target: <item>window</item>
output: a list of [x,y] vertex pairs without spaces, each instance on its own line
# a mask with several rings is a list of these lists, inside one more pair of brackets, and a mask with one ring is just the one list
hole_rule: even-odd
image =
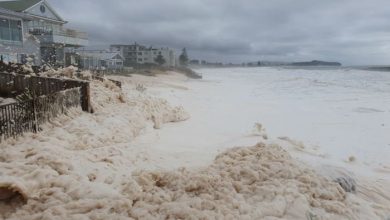
[[22,32],[21,21],[10,20],[10,24],[11,40],[14,41],[22,41]]
[[3,40],[21,42],[22,40],[22,26],[21,21],[16,20],[12,20],[0,18],[0,39]]
[[25,54],[19,54],[19,59],[22,64],[26,64],[27,62],[27,55]]
[[0,39],[3,40],[11,40],[11,36],[9,26],[9,20],[7,19],[0,18]]
[[27,27],[30,32],[30,33],[39,35],[44,34],[50,34],[59,32],[61,29],[61,25],[51,23],[39,20],[35,20],[27,23]]
[[138,55],[142,55],[142,52],[138,52]]
[[44,5],[41,5],[40,8],[41,13],[45,13],[46,9]]

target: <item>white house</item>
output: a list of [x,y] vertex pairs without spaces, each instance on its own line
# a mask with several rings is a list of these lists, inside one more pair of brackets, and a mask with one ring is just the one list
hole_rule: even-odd
[[77,53],[80,57],[81,65],[84,69],[99,70],[118,70],[123,69],[123,58],[120,54],[119,52],[97,51],[78,51]]
[[38,63],[40,63],[40,44],[38,38],[34,37],[33,35],[29,35],[24,32],[23,25],[25,20],[34,19],[29,15],[25,14],[8,10],[0,7],[0,57],[3,61],[12,62],[26,62],[28,56]]
[[86,33],[64,28],[64,26],[67,22],[56,12],[46,0],[14,0],[12,1],[0,1],[0,55],[5,59],[12,61],[23,62],[26,57],[30,57],[34,59],[34,63],[38,65],[44,63],[59,66],[65,66],[65,48],[75,48],[88,45],[88,37]]

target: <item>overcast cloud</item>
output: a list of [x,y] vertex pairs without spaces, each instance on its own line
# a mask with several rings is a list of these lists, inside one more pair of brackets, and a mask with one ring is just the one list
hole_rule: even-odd
[[80,29],[88,32],[90,39],[90,45],[101,45],[115,43],[132,43],[136,41],[147,45],[166,46],[177,48],[187,47],[191,57],[214,61],[235,62],[265,60],[288,61],[297,61],[317,59],[342,62],[348,65],[371,64],[390,64],[390,1],[386,0],[245,0],[112,0],[47,0],[54,6],[64,19],[70,22],[68,26]]

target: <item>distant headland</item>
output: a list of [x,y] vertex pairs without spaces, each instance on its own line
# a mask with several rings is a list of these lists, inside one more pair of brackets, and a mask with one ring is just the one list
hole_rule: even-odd
[[328,62],[324,61],[315,60],[308,62],[296,62],[290,64],[293,66],[342,66],[342,64],[338,62]]
[[216,62],[210,62],[203,60],[190,60],[189,65],[192,67],[205,67],[203,66],[210,67],[239,67],[237,66],[246,67],[278,67],[282,66],[289,67],[322,67],[320,66],[327,67],[338,67],[342,66],[342,64],[338,62],[331,62],[316,60],[300,62],[292,62],[270,61],[264,61],[246,62],[239,64],[228,63]]

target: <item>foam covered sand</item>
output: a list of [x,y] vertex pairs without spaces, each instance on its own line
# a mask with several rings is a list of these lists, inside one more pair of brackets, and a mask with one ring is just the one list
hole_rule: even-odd
[[[22,138],[0,143],[0,219],[386,219],[389,208],[378,203],[370,203],[354,194],[347,193],[336,183],[315,172],[292,158],[281,146],[270,144],[259,144],[253,147],[245,147],[230,149],[218,155],[213,163],[203,168],[184,168],[171,171],[154,169],[158,166],[151,163],[149,149],[139,149],[128,145],[148,127],[160,128],[165,123],[182,121],[190,117],[181,107],[173,107],[166,101],[136,90],[136,84],[131,84],[130,79],[123,93],[109,81],[102,82],[94,81],[91,86],[92,102],[96,114],[89,114],[73,109],[65,116],[59,117],[50,124],[39,134],[27,134]],[[263,128],[258,126],[260,137],[265,135]],[[146,169],[155,171],[141,171]]]
[[[8,199],[10,192],[7,188],[22,195],[25,199],[29,199],[47,185],[48,181],[59,174],[68,176],[72,170],[78,177],[69,178],[74,182],[80,181],[80,176],[85,175],[88,179],[93,179],[95,174],[91,174],[89,169],[95,169],[95,163],[100,163],[101,167],[106,168],[114,161],[113,154],[118,154],[124,147],[117,145],[132,141],[145,128],[149,126],[159,129],[165,123],[186,120],[190,116],[180,107],[172,107],[165,100],[149,96],[134,89],[131,94],[123,94],[118,87],[109,81],[92,81],[91,86],[92,104],[96,114],[90,114],[82,112],[78,109],[71,109],[68,114],[57,118],[45,126],[42,132],[38,134],[27,134],[15,140],[11,139],[0,144],[0,183],[2,199]],[[140,158],[137,153],[126,153],[130,157],[121,159],[127,163],[122,166],[129,166]],[[8,203],[1,202],[2,219],[12,213]],[[115,173],[115,167],[111,167],[110,172]]]
[[136,172],[132,174],[126,172],[119,176],[104,179],[100,174],[83,176],[78,172],[79,168],[68,159],[50,154],[42,155],[38,158],[31,156],[26,159],[26,164],[17,166],[5,166],[2,171],[9,169],[7,175],[19,176],[11,179],[15,183],[11,188],[21,192],[27,199],[26,205],[21,198],[6,204],[2,203],[0,207],[3,218],[10,219],[165,219],[351,219],[382,219],[377,216],[364,216],[358,203],[351,202],[348,196],[339,185],[328,180],[295,161],[279,146],[259,144],[253,147],[231,149],[217,156],[213,164],[204,169],[191,171],[184,169],[174,171]]

